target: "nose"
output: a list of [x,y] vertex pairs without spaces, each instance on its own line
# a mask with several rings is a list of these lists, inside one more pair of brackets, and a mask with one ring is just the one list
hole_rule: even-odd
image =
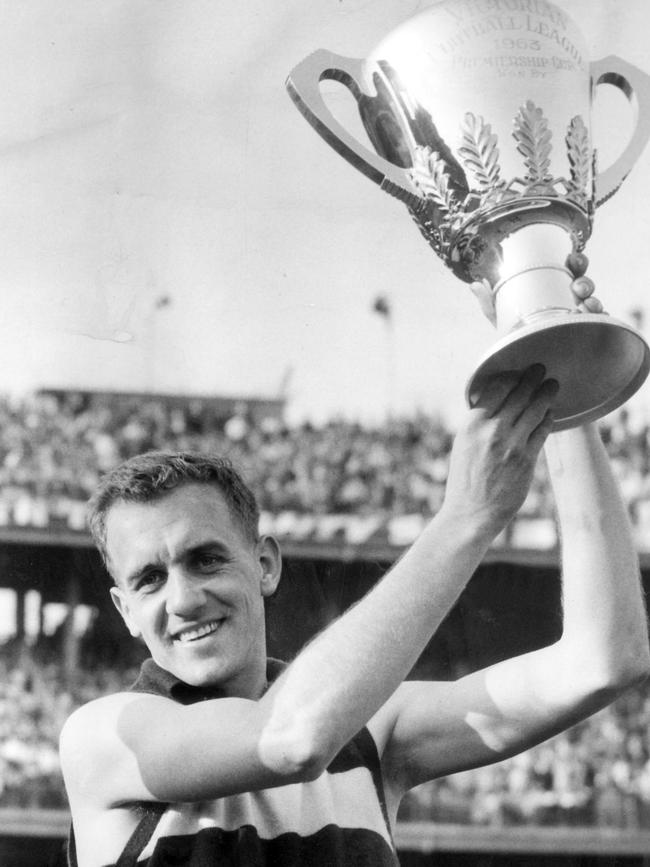
[[204,601],[204,594],[199,582],[181,568],[169,570],[166,585],[166,608],[167,614],[185,618],[190,618],[200,609]]

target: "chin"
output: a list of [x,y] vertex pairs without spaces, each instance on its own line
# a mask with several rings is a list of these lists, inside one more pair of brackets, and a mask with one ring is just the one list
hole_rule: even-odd
[[188,665],[180,664],[174,667],[173,673],[182,680],[189,685],[199,687],[211,687],[220,686],[228,681],[231,677],[232,673],[229,666],[225,666],[221,663],[213,660],[202,664]]

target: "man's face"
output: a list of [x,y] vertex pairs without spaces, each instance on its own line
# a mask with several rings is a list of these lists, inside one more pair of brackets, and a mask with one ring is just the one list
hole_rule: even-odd
[[142,637],[156,663],[185,682],[197,686],[220,686],[227,694],[248,697],[259,689],[265,668],[264,597],[273,594],[279,580],[280,560],[275,540],[267,538],[253,544],[232,517],[221,491],[208,484],[189,482],[149,503],[116,503],[108,512],[106,526],[108,560],[116,585],[110,592],[133,637]]

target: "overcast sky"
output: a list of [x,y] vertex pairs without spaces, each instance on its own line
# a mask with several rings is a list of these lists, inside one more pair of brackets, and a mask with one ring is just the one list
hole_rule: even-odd
[[[284,81],[291,68],[313,50],[323,47],[350,57],[365,57],[384,34],[427,4],[410,0],[247,0],[59,0],[0,0],[0,392],[44,385],[269,396],[286,386],[291,418],[322,418],[337,412],[364,418],[381,417],[386,411],[441,410],[452,420],[461,407],[464,382],[495,336],[465,285],[455,280],[421,238],[403,206],[380,191],[324,144],[298,113],[285,92]],[[650,157],[648,148],[617,195],[600,209],[588,251],[598,293],[611,313],[628,320],[631,308],[648,306]],[[579,22],[594,60],[612,52],[650,72],[650,4],[645,0],[563,0],[562,7]],[[596,142],[604,155],[627,121],[617,106],[593,117]],[[392,325],[372,311],[373,299],[380,294],[391,299]]]

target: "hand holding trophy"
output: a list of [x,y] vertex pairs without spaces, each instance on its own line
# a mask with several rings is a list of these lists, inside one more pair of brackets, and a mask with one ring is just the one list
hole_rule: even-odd
[[[425,239],[456,276],[469,285],[498,331],[498,339],[478,364],[465,390],[469,402],[488,376],[541,363],[561,387],[555,405],[557,431],[601,417],[622,404],[641,386],[650,369],[650,350],[642,336],[630,326],[604,314],[585,275],[587,259],[583,252],[592,231],[595,209],[615,193],[650,139],[650,76],[615,55],[590,64],[580,29],[559,7],[545,0],[442,0],[390,32],[364,62],[319,50],[294,67],[286,85],[296,105],[321,136],[355,167],[405,204]],[[604,82],[620,88],[637,112],[635,128],[622,154],[609,169],[599,172],[589,124],[595,88]],[[375,151],[363,145],[333,117],[320,93],[320,81],[334,79],[347,86],[357,101],[361,119]]]

